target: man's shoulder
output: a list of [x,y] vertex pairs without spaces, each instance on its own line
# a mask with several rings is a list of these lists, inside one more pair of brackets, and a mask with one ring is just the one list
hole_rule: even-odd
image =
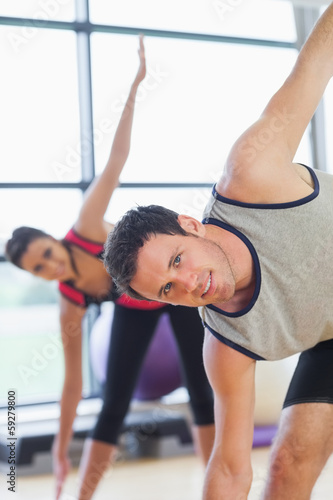
[[240,158],[236,161],[231,159],[228,160],[223,173],[216,185],[216,190],[218,194],[226,198],[243,203],[254,204],[275,204],[293,202],[309,195],[314,190],[314,180],[309,168],[303,165],[286,162],[276,161],[280,168],[272,169],[267,165],[255,161],[251,168],[246,168],[241,162]]
[[241,352],[226,344],[220,341],[208,331],[206,330],[205,336],[204,349],[203,353],[205,361],[210,365],[212,371],[211,375],[216,376],[218,381],[221,374],[230,374],[232,382],[233,378],[233,374],[237,373],[239,374],[255,364],[255,360],[245,355]]

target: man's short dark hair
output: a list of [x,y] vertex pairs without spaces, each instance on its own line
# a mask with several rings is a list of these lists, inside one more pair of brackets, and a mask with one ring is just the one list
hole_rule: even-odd
[[185,235],[189,234],[179,225],[177,213],[164,207],[156,205],[140,206],[130,210],[119,220],[114,229],[108,236],[105,246],[104,257],[104,264],[113,281],[119,292],[125,293],[134,298],[142,300],[147,300],[130,287],[130,283],[136,274],[137,268],[137,264],[138,252],[151,237],[160,234],[176,235],[175,234]]

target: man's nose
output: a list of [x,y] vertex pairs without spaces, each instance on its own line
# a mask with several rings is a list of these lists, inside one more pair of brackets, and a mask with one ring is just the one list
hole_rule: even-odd
[[179,279],[182,285],[183,285],[187,292],[191,292],[196,289],[197,285],[197,275],[194,273],[185,272],[180,275],[179,274]]

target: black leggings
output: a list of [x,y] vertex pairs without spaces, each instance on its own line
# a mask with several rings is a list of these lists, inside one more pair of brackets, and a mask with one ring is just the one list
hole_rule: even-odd
[[159,318],[163,313],[168,312],[180,353],[184,381],[188,391],[195,425],[206,425],[214,423],[213,404],[213,395],[203,365],[202,351],[204,330],[197,309],[180,306],[168,306],[155,310],[143,310],[131,309],[115,304],[104,392],[104,402],[95,427],[91,435],[93,439],[112,444],[116,444],[125,417],[128,410],[142,364],[152,338]]

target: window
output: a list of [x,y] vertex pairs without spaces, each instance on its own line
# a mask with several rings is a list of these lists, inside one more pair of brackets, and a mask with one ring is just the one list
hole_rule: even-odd
[[[15,2],[9,2],[6,0],[0,0],[0,15],[3,16],[23,18],[28,18],[33,21],[42,20],[52,21],[53,20],[58,20],[70,21],[74,20],[75,14],[75,0],[15,0]],[[23,38],[32,39],[38,30],[33,30],[34,25],[30,25],[28,30],[23,28],[20,33]]]
[[[53,283],[44,283],[5,262],[3,257],[4,243],[15,227],[22,225],[37,226],[60,239],[76,220],[84,192],[95,174],[102,170],[107,160],[114,135],[132,79],[137,69],[137,33],[145,31],[148,75],[138,94],[130,157],[121,178],[123,186],[115,192],[105,217],[114,223],[128,208],[138,203],[158,203],[199,218],[229,149],[240,133],[255,120],[272,94],[287,76],[296,58],[296,31],[291,3],[280,0],[181,0],[111,0],[107,2],[100,0],[19,0],[14,2],[0,1],[0,54],[4,69],[2,78],[0,134],[2,139],[0,181],[0,278],[2,285],[0,293],[0,362],[6,376],[1,378],[4,393],[11,373],[10,384],[17,387],[21,403],[59,400],[63,371],[59,332],[57,286]],[[311,165],[311,142],[307,133],[297,153],[297,160]],[[85,395],[92,395],[93,386],[85,342],[84,375]]]
[[[91,18],[93,23],[137,27],[159,30],[167,30],[185,32],[200,33],[230,36],[294,41],[296,36],[292,8],[289,2],[273,0],[190,0],[158,0],[111,0],[107,2],[100,0],[91,0],[90,4]],[[283,19],[283,30],[281,33],[281,25],[276,19]]]
[[82,194],[80,190],[76,189],[64,190],[66,189],[29,189],[28,184],[26,189],[0,189],[0,212],[7,215],[1,221],[1,236],[3,242],[10,236],[14,228],[23,225],[32,226],[41,229],[57,238],[63,237],[75,221],[78,215],[82,200]]
[[[282,83],[290,71],[297,56],[296,49],[277,48],[187,40],[173,40],[162,38],[147,38],[146,45],[148,76],[139,91],[132,135],[131,153],[121,177],[121,182],[156,182],[203,183],[211,182],[220,171],[231,146],[241,133],[257,118],[269,99]],[[131,81],[137,68],[136,40],[123,35],[95,34],[92,38],[92,67],[95,134],[95,171],[100,172],[106,164],[115,129],[118,123]],[[108,64],[99,56],[106,53]],[[271,71],[262,71],[269,66]],[[125,69],[124,60],[128,61]]]
[[[37,278],[7,262],[0,262],[0,322],[1,326],[0,341],[0,366],[6,376],[1,377],[1,394],[5,396],[9,382],[18,392],[18,401],[21,405],[26,402],[58,400],[60,398],[63,376],[63,360],[60,333],[57,284]],[[56,189],[48,190],[28,189],[0,189],[0,213],[7,214],[6,218],[2,218],[0,244],[3,254],[5,242],[11,235],[13,229],[21,225],[30,225],[51,233],[54,237],[61,238],[76,220],[82,197],[80,190],[66,190]],[[89,383],[89,378],[85,377],[85,386]]]
[[50,283],[40,280],[17,268],[8,263],[0,263],[0,276],[2,288],[0,292],[0,320],[1,324],[0,347],[0,358],[1,368],[7,376],[1,378],[1,395],[5,395],[9,388],[8,383],[17,390],[18,403],[33,402],[37,399],[41,401],[59,399],[63,375],[63,359],[59,326],[58,299],[56,283]]
[[2,78],[2,91],[0,97],[0,104],[2,111],[2,118],[0,122],[0,132],[2,139],[0,157],[1,165],[0,182],[65,182],[76,182],[81,180],[79,114],[75,33],[64,31],[39,29],[33,39],[15,49],[9,42],[10,36],[19,35],[20,28],[0,26],[0,35],[5,42],[0,45],[1,59],[6,70]]

